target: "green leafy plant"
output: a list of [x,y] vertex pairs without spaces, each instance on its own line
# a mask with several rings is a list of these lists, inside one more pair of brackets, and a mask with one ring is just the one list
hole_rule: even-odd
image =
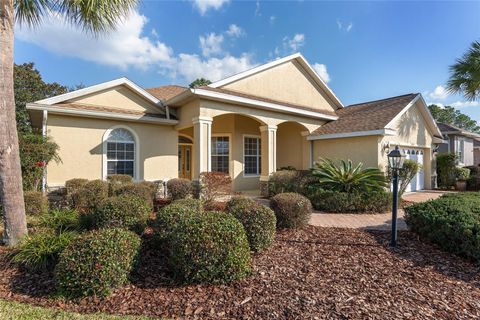
[[308,224],[312,211],[312,206],[310,200],[303,196],[297,193],[281,193],[271,198],[270,205],[276,215],[277,227],[282,228],[292,228],[292,229],[304,227]]
[[24,193],[25,211],[27,215],[38,216],[44,213],[48,210],[48,199],[42,192],[38,191],[26,191]]
[[192,195],[192,184],[190,180],[181,178],[176,178],[168,180],[167,185],[167,190],[168,194],[172,200],[184,199]]
[[159,238],[165,242],[169,242],[171,232],[177,228],[179,223],[185,216],[192,215],[197,215],[203,213],[203,202],[198,199],[180,199],[164,207],[157,213],[157,217],[156,222],[159,231],[157,235]]
[[301,178],[300,172],[295,170],[281,170],[276,172],[275,172],[270,176],[268,184],[269,188],[269,195],[273,196],[280,193],[291,192],[296,192],[299,187],[299,182]]
[[313,176],[317,178],[317,187],[324,189],[342,192],[360,192],[381,190],[386,187],[386,179],[383,173],[378,168],[367,168],[363,169],[363,164],[361,163],[354,165],[351,160],[340,160],[340,164],[338,166],[333,160],[327,159],[322,159],[312,170]]
[[127,282],[130,274],[136,263],[140,249],[141,241],[140,237],[133,232],[116,228],[111,229],[104,229],[92,231],[84,234],[64,249],[60,256],[59,261],[55,268],[54,276],[59,292],[68,297],[78,297],[92,295],[105,296],[109,294],[113,288],[119,287]]
[[[405,159],[402,168],[398,171],[399,185],[399,197],[401,197],[410,183],[417,173],[421,171],[422,165],[415,161],[410,159]],[[388,175],[386,180],[390,182],[393,176],[392,169],[388,165],[387,169]]]
[[82,210],[93,210],[99,206],[101,202],[107,198],[109,194],[109,186],[108,182],[101,180],[93,180],[89,181],[74,194],[74,199],[75,207]]
[[30,235],[23,239],[15,250],[11,253],[11,260],[13,263],[21,265],[30,270],[49,270],[55,266],[58,261],[59,256],[62,251],[77,238],[77,234],[73,232],[58,232],[48,229]]
[[231,215],[223,212],[205,212],[201,214],[194,214],[180,215],[175,225],[169,235],[168,246],[168,263],[175,279],[187,283],[205,282],[210,283],[223,283],[242,279],[251,272],[251,262],[250,249],[245,231],[241,223]]
[[231,214],[241,222],[245,230],[251,250],[259,252],[269,247],[273,242],[276,230],[276,217],[274,212],[269,208],[258,203],[253,199],[242,197],[233,197],[227,204],[226,211]]
[[317,189],[308,196],[313,206],[316,210],[328,212],[353,213],[362,213],[366,212],[377,213],[381,213],[385,212],[391,208],[392,201],[392,197],[391,193],[384,190],[358,193],[350,193],[327,190]]
[[68,209],[66,210],[52,210],[40,216],[40,225],[43,227],[48,228],[57,232],[72,231],[81,231],[80,217],[79,213],[73,209]]
[[153,208],[154,190],[151,185],[144,183],[128,183],[119,186],[116,190],[115,193],[116,196],[136,196],[142,198],[152,211]]
[[123,174],[113,174],[107,176],[107,181],[114,184],[121,184],[132,183],[133,181],[133,177],[129,175]]
[[98,206],[92,216],[93,226],[97,228],[124,228],[140,234],[142,233],[147,225],[147,221],[150,213],[151,213],[151,208],[143,198],[133,195],[127,195],[108,198]]
[[437,182],[439,187],[444,188],[449,188],[455,185],[455,171],[457,159],[457,155],[454,153],[448,153],[444,154],[438,154],[436,158],[437,164]]
[[461,167],[456,167],[455,170],[455,176],[458,181],[464,181],[468,180],[468,179],[470,175],[470,169]]

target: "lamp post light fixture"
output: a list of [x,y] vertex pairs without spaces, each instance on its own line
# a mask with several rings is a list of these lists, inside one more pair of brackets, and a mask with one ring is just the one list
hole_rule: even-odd
[[392,171],[393,177],[393,190],[392,213],[392,232],[390,246],[392,247],[396,247],[397,241],[397,222],[398,200],[398,175],[399,171],[403,166],[405,155],[403,151],[399,149],[398,144],[393,151],[389,151],[388,157],[389,165]]

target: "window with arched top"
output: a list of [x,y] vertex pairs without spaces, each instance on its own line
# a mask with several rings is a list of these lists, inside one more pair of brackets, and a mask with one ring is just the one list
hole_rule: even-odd
[[126,174],[135,177],[136,147],[137,149],[135,138],[131,131],[124,128],[117,128],[110,131],[104,143],[106,144],[106,175],[119,174]]

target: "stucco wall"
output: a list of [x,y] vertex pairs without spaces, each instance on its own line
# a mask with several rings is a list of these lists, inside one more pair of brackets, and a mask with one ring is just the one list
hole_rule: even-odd
[[119,86],[102,91],[80,97],[75,99],[69,100],[69,102],[82,103],[86,104],[110,107],[152,113],[159,113],[163,114],[163,110],[155,106],[152,102],[148,101],[123,85]]
[[277,168],[292,166],[298,169],[303,169],[304,165],[304,158],[309,156],[309,150],[304,150],[304,141],[307,139],[300,133],[305,130],[301,125],[291,122],[287,122],[279,125],[277,131],[277,148],[276,152],[277,162]]
[[310,107],[315,109],[332,111],[336,109],[334,104],[331,100],[325,93],[304,70],[296,61],[289,61],[287,62],[256,74],[224,86],[224,88],[258,96]]
[[177,165],[177,133],[172,126],[157,125],[140,123],[77,117],[49,114],[47,124],[47,132],[59,146],[59,154],[62,160],[59,164],[51,163],[48,167],[47,184],[52,186],[63,185],[65,181],[73,178],[102,179],[102,157],[103,153],[102,140],[107,129],[120,125],[130,128],[138,137],[140,141],[137,146],[139,151],[139,169],[138,180],[153,180],[171,178],[178,176]]

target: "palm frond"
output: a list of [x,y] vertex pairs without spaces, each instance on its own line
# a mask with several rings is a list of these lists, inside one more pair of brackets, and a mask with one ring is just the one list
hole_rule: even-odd
[[41,21],[43,16],[48,13],[52,6],[52,1],[48,0],[14,0],[14,6],[15,18],[17,22],[21,25],[27,25],[32,27],[38,25]]
[[449,67],[451,74],[447,84],[447,90],[451,93],[462,93],[468,101],[472,101],[480,98],[480,41],[475,41],[461,59],[457,59],[455,64]]

